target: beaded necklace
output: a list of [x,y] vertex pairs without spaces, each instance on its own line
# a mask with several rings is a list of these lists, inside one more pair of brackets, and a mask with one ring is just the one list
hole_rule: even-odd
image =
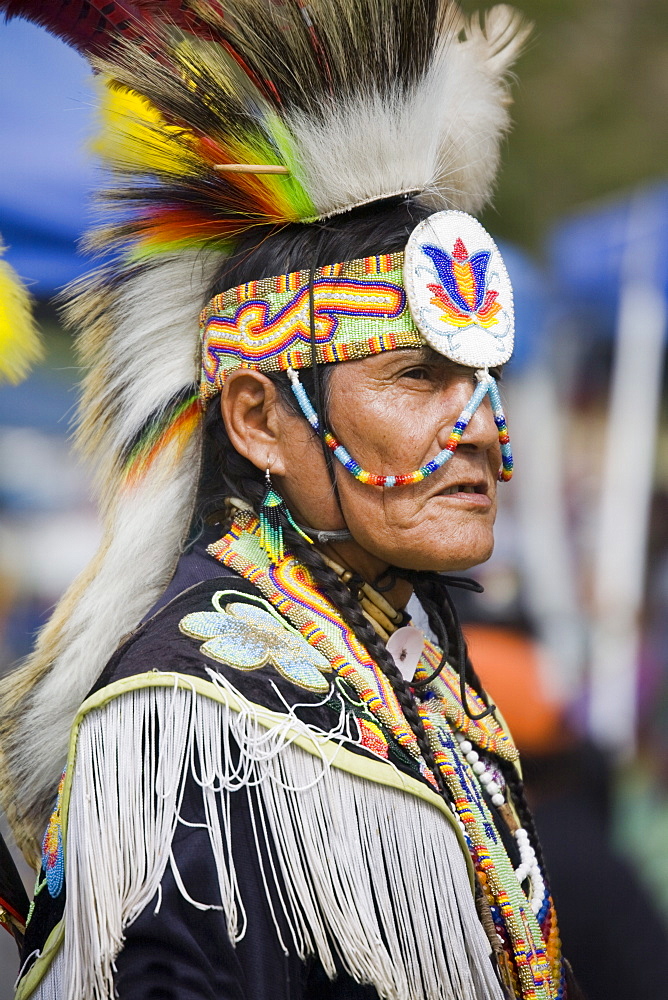
[[[519,823],[514,812],[507,803],[503,791],[503,777],[488,763],[483,760],[471,741],[460,731],[456,730],[455,735],[461,751],[477,778],[480,785],[486,792],[516,841],[520,856],[520,864],[514,871],[520,885],[528,879],[530,887],[530,902],[534,914],[538,915],[546,899],[546,888],[541,869],[534,849],[531,845],[528,833]],[[359,600],[365,616],[380,636],[385,639],[400,627],[403,619],[401,612],[396,611],[382,595],[368,584],[364,582],[359,588]],[[355,574],[320,552],[322,559],[337,575],[343,583],[349,584]]]
[[[404,618],[403,614],[395,609],[382,595],[369,584],[363,581],[357,586],[357,596],[364,615],[381,638],[386,641],[392,633],[401,626]],[[356,578],[356,574],[352,571],[346,569],[331,558],[320,552],[320,556],[328,567],[333,570],[342,582],[347,585]]]

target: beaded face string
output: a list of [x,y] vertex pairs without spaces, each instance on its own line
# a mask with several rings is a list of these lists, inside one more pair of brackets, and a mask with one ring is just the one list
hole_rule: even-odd
[[496,380],[486,369],[476,372],[478,384],[474,392],[455,423],[444,448],[431,460],[412,473],[386,476],[371,473],[363,469],[331,432],[321,427],[317,414],[295,370],[289,367],[287,371],[293,393],[303,414],[315,432],[321,436],[327,446],[343,467],[359,481],[365,484],[387,488],[418,483],[441,468],[450,460],[474,414],[487,395],[489,396],[501,447],[502,464],[498,477],[500,481],[508,481],[512,478],[513,461],[507,425]]

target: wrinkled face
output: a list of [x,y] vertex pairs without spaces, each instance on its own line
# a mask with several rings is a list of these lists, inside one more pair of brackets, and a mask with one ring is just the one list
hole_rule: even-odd
[[[500,452],[498,433],[487,398],[476,412],[450,462],[418,484],[385,489],[362,484],[335,462],[340,507],[331,486],[320,444],[304,419],[291,415],[283,425],[286,432],[281,443],[278,484],[294,515],[309,526],[325,530],[347,527],[358,546],[381,562],[412,569],[461,570],[485,561],[492,553]],[[412,473],[443,449],[453,425],[476,387],[473,369],[458,366],[429,350],[401,349],[333,366],[328,389],[328,423],[333,433],[367,472],[388,475]]]

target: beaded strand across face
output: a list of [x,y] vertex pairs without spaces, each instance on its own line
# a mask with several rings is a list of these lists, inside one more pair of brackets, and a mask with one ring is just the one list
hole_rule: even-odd
[[[508,432],[497,383],[493,376],[487,371],[476,372],[478,384],[468,403],[459,416],[444,448],[431,460],[412,473],[385,476],[365,471],[332,433],[325,429],[324,434],[325,443],[343,467],[359,481],[365,484],[387,488],[418,483],[428,477],[446,464],[454,453],[472,417],[487,395],[489,395],[501,446],[502,464],[498,477],[500,481],[508,481],[512,477],[513,461]],[[288,372],[292,390],[304,415],[315,432],[320,433],[320,421],[296,371],[289,367]]]

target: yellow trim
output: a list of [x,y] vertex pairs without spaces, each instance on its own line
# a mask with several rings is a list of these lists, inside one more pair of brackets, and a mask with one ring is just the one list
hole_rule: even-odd
[[[237,712],[251,708],[259,724],[268,729],[285,722],[284,715],[232,694],[203,679],[177,673],[155,670],[116,681],[96,692],[83,702],[74,721],[70,737],[67,770],[61,800],[62,834],[65,852],[67,841],[67,820],[79,729],[84,719],[91,711],[103,709],[111,701],[133,691],[154,687],[179,688],[191,691],[224,705]],[[418,798],[439,810],[455,831],[466,863],[472,894],[474,893],[475,876],[471,859],[460,826],[443,798],[421,781],[405,774],[388,761],[373,759],[349,750],[332,739],[318,741],[316,737],[309,737],[296,727],[287,730],[292,742],[313,755],[325,758],[332,767],[383,786],[394,788]],[[64,924],[62,919],[48,936],[43,951],[25,977],[20,981],[14,1000],[27,1000],[41,982],[64,939]]]

